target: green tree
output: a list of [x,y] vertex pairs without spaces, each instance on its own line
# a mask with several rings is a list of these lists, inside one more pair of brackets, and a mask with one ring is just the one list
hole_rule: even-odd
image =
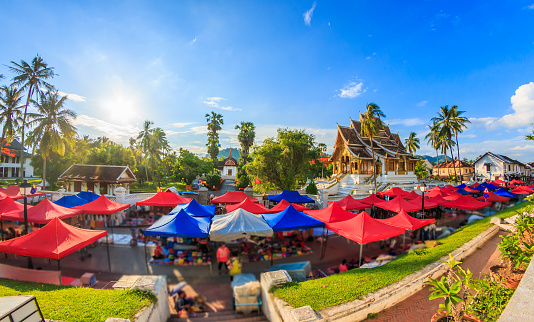
[[416,163],[415,168],[415,173],[417,177],[418,180],[422,180],[424,178],[429,176],[430,170],[427,166],[422,160],[418,160]]
[[454,115],[453,108],[449,109],[448,105],[440,106],[440,112],[436,113],[439,115],[436,117],[432,118],[432,121],[436,123],[440,128],[441,135],[446,136],[447,145],[442,140],[442,148],[446,146],[450,147],[451,158],[453,162],[454,173],[455,177],[457,176],[456,169],[454,161],[454,156],[452,148],[454,144],[450,143],[455,132],[455,127],[457,126],[454,120]]
[[253,123],[251,122],[241,122],[240,126],[236,124],[235,129],[241,130],[240,131],[238,135],[238,141],[240,142],[241,148],[241,156],[249,154],[249,150],[252,145],[254,144],[255,134],[255,127]]
[[217,157],[219,153],[220,142],[219,141],[219,136],[218,132],[223,128],[221,126],[224,124],[222,115],[212,111],[211,114],[206,114],[205,116],[207,121],[208,137],[208,142],[206,145],[208,149],[208,153],[211,158],[213,163],[213,167],[216,168],[217,166]]
[[527,134],[525,138],[527,140],[534,140],[534,129],[532,134]]
[[11,142],[13,139],[22,122],[22,110],[23,105],[21,105],[22,96],[22,92],[14,86],[9,87],[7,86],[0,87],[0,122],[3,123],[2,136],[0,140],[0,147],[4,147],[4,140]]
[[143,125],[143,128],[138,135],[137,140],[144,159],[145,173],[148,182],[148,163],[149,155],[151,148],[152,139],[151,138],[151,134],[153,130],[151,127],[154,123],[146,119]]
[[428,126],[429,130],[429,133],[424,137],[427,141],[427,145],[430,145],[436,152],[436,165],[439,164],[439,157],[438,150],[440,150],[440,143],[441,145],[440,136],[440,129],[436,122],[432,123],[434,124]]
[[27,91],[27,97],[21,127],[21,154],[20,161],[21,169],[20,174],[21,182],[23,179],[23,168],[25,156],[24,157],[25,134],[27,110],[33,95],[36,95],[38,100],[38,94],[44,89],[49,90],[53,90],[53,86],[45,81],[54,77],[53,67],[48,67],[41,56],[37,55],[30,64],[22,60],[20,63],[11,62],[10,70],[16,75],[13,79],[13,86],[19,86],[22,91]]
[[366,112],[362,115],[360,115],[361,123],[361,136],[369,138],[370,143],[372,152],[373,166],[373,172],[374,190],[376,194],[377,189],[377,185],[376,181],[377,177],[375,167],[375,159],[373,143],[373,137],[379,135],[379,131],[384,127],[384,124],[380,117],[386,117],[378,105],[374,103],[371,103],[366,106]]
[[174,165],[174,170],[173,175],[176,180],[181,181],[189,185],[197,176],[201,176],[208,173],[212,171],[213,166],[211,160],[203,160],[198,157],[189,151],[184,149],[179,149],[179,155],[175,164]]
[[72,119],[76,117],[76,113],[63,107],[64,104],[67,99],[67,95],[62,97],[56,92],[48,92],[44,93],[40,93],[40,100],[33,102],[38,112],[27,125],[33,126],[33,130],[29,133],[27,143],[34,146],[38,145],[40,150],[43,161],[43,176],[42,185],[44,190],[46,179],[46,162],[52,151],[60,155],[65,155],[65,145],[73,143],[76,133],[76,129],[72,124]]
[[320,154],[320,150],[315,143],[315,136],[308,134],[303,130],[293,130],[285,128],[277,130],[277,137],[265,139],[262,145],[253,147],[252,157],[253,161],[248,163],[245,167],[250,178],[258,177],[262,182],[260,189],[264,191],[272,189],[283,190],[293,190],[300,184],[305,183],[306,179],[305,175],[310,166],[310,161],[317,158]]
[[420,148],[420,142],[419,138],[416,137],[417,134],[415,132],[411,132],[408,138],[405,139],[405,145],[409,152],[413,154],[415,154],[416,150]]
[[310,183],[307,186],[305,191],[307,195],[308,194],[316,195],[318,194],[318,190],[314,180],[312,179]]
[[458,139],[459,133],[462,133],[464,129],[467,129],[467,123],[471,123],[467,117],[461,116],[466,112],[464,111],[460,111],[458,110],[458,106],[454,105],[451,109],[450,111],[451,117],[451,123],[453,132],[456,139],[456,148],[457,150],[458,160],[460,160],[460,154],[459,143]]

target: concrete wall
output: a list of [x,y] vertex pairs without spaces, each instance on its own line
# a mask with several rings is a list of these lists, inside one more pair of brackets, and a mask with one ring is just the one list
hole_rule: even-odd
[[534,307],[532,304],[532,300],[534,297],[534,265],[532,259],[521,281],[516,290],[499,319],[498,322],[532,321],[534,318]]

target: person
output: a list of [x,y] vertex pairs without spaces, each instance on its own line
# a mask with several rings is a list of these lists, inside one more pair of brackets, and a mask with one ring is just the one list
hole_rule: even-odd
[[241,255],[245,256],[249,256],[248,255],[250,251],[250,249],[246,242],[242,242],[241,245]]
[[225,243],[222,243],[220,247],[218,249],[216,255],[218,262],[218,268],[219,276],[221,273],[223,263],[226,269],[227,272],[228,270],[227,261],[229,260],[230,250],[226,247]]
[[195,317],[196,315],[192,307],[194,304],[193,302],[187,299],[186,294],[183,290],[180,290],[177,294],[176,300],[175,303],[175,309],[181,318],[182,317],[188,317],[190,316]]
[[345,259],[343,259],[341,264],[339,266],[339,273],[345,272],[348,271],[347,264],[346,266],[347,260]]

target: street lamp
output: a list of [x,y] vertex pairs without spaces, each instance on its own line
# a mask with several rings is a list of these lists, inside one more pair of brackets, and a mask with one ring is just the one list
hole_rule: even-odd
[[[26,180],[19,186],[20,192],[20,194],[24,196],[24,232],[26,236],[28,233],[28,228],[27,207],[27,195],[31,194],[32,185],[27,182],[27,180]],[[32,269],[33,267],[32,258],[28,256],[28,268]]]
[[[424,210],[424,195],[427,188],[426,184],[423,182],[420,187],[420,191],[422,192],[422,218],[423,220],[425,215]],[[423,228],[422,235],[422,241],[424,241],[424,230]]]

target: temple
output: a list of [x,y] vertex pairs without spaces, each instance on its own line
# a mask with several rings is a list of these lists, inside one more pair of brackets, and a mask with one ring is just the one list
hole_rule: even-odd
[[237,161],[236,159],[232,157],[232,150],[230,149],[229,155],[226,159],[222,161],[218,161],[218,168],[221,172],[221,177],[225,179],[235,179],[237,170]]
[[355,121],[351,119],[350,127],[340,126],[338,123],[338,128],[337,137],[334,146],[334,151],[329,161],[333,163],[333,173],[336,175],[351,174],[355,183],[361,183],[368,182],[373,175],[377,175],[377,181],[386,183],[391,182],[416,182],[417,178],[414,172],[417,159],[411,153],[407,152],[400,139],[399,135],[391,133],[389,127],[385,126],[379,131],[379,135],[373,138],[373,146],[375,161],[375,168],[373,172],[373,155],[369,138],[361,136],[361,116],[359,121]]

